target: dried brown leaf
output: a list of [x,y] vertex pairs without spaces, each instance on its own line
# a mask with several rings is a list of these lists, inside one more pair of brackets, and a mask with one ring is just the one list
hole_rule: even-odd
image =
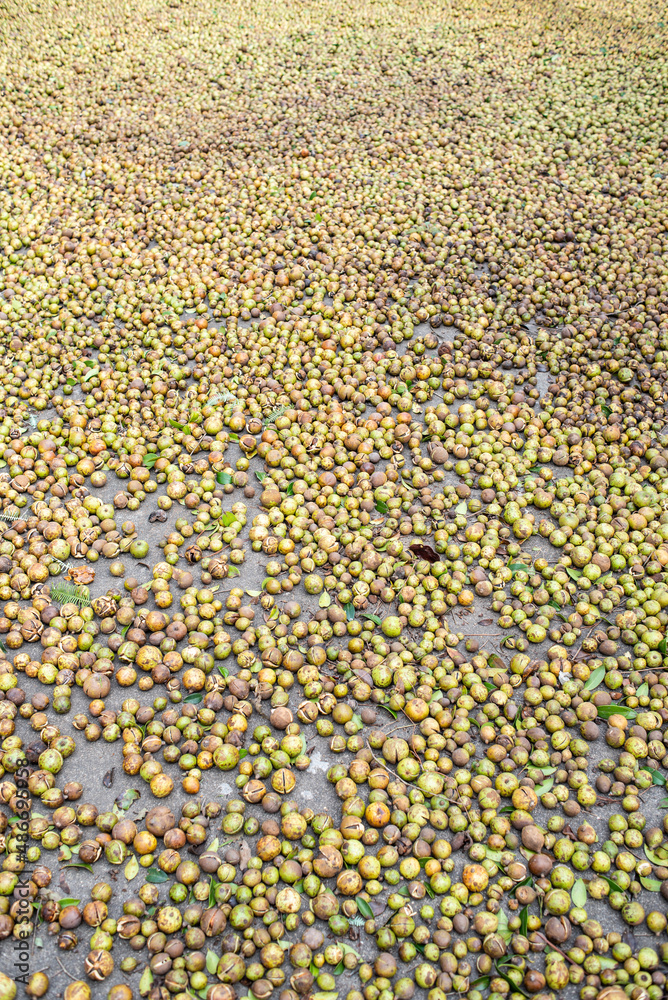
[[246,840],[242,840],[239,852],[240,856],[240,870],[244,871],[248,868],[248,864],[252,856],[251,850]]

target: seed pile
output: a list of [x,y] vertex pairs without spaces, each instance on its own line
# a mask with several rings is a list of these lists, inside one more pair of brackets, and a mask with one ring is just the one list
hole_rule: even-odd
[[[582,1000],[663,1000],[668,984],[668,645],[668,168],[666,8],[645,0],[547,4],[275,3],[7,2],[0,26],[0,999],[63,995],[66,1000],[193,1000],[411,1000],[552,998],[565,989]],[[32,959],[23,979],[11,970],[12,941],[28,935]],[[25,824],[18,815],[24,780],[31,800]]]

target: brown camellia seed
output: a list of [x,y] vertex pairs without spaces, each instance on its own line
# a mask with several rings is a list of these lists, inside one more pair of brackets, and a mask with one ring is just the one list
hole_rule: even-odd
[[490,958],[497,959],[502,957],[506,952],[506,944],[500,934],[492,933],[486,936],[483,941],[483,950]]
[[525,972],[523,980],[523,987],[530,993],[538,993],[544,989],[546,984],[544,975],[538,970],[534,969],[530,969]]
[[278,892],[275,902],[276,907],[280,913],[288,914],[291,913],[296,913],[300,910],[302,903],[300,895],[296,890],[291,887],[286,887]]
[[91,864],[98,860],[102,852],[102,845],[95,840],[86,840],[81,843],[79,851],[79,857],[82,862]]
[[549,855],[542,853],[536,853],[529,858],[529,869],[532,875],[542,877],[548,874],[552,870],[553,864],[553,860]]
[[598,992],[596,1000],[623,1000],[622,994],[626,995],[625,991],[616,986],[607,986]]
[[545,837],[541,830],[537,827],[532,825],[523,826],[521,833],[522,844],[529,850],[540,852],[545,844]]
[[527,812],[533,811],[536,807],[538,803],[538,799],[536,793],[532,788],[524,787],[519,787],[513,792],[512,799],[513,806],[517,809],[521,809]]
[[292,723],[293,719],[292,711],[285,707],[280,707],[272,710],[270,718],[271,724],[275,729],[284,730]]
[[91,1000],[91,990],[88,984],[83,981],[76,980],[67,984],[63,995],[65,1000]]
[[114,962],[111,954],[107,951],[98,949],[90,952],[87,956],[84,963],[85,970],[88,977],[96,981],[102,981],[110,975],[114,967]]
[[31,974],[28,982],[25,988],[27,995],[33,998],[39,998],[46,995],[50,985],[48,975],[40,970]]
[[204,911],[200,919],[200,926],[202,930],[207,937],[214,937],[223,932],[226,926],[226,918],[225,914],[221,909],[213,907]]
[[147,830],[158,838],[162,838],[167,831],[173,828],[176,824],[176,819],[168,806],[156,806],[149,810],[144,821]]
[[133,993],[131,988],[127,984],[116,984],[111,987],[107,995],[107,1000],[133,1000]]
[[476,864],[469,864],[464,867],[462,875],[462,881],[469,891],[474,892],[481,892],[485,890],[489,882],[489,876],[486,870],[482,865]]
[[522,906],[527,906],[534,902],[537,896],[536,890],[531,885],[518,886],[515,894],[518,901]]
[[344,863],[341,853],[334,847],[330,845],[324,845],[321,849],[319,854],[313,859],[313,869],[317,875],[323,878],[329,878],[335,876],[342,870]]
[[232,986],[222,983],[218,983],[209,987],[207,991],[207,1000],[235,1000],[236,994]]
[[550,917],[545,924],[545,934],[550,940],[558,944],[566,942],[569,938],[571,933],[571,926],[569,920],[563,916],[559,918],[555,917]]
[[360,874],[356,871],[341,871],[336,879],[337,890],[345,896],[352,896],[358,894],[363,887],[363,880]]
[[107,907],[105,903],[101,901],[95,901],[85,904],[82,915],[84,923],[92,927],[98,927],[107,918]]
[[137,916],[131,915],[124,915],[119,918],[117,922],[117,932],[120,937],[125,940],[129,940],[141,931],[141,921]]
[[266,786],[260,781],[256,779],[251,779],[244,787],[242,794],[247,801],[253,804],[263,801],[263,808],[267,808],[264,800],[267,796]]
[[311,972],[307,969],[303,968],[298,968],[290,978],[290,986],[298,994],[302,996],[308,994],[312,987],[314,982],[314,978]]
[[266,835],[257,842],[256,849],[256,855],[264,861],[269,862],[278,856],[281,852],[281,843],[277,836],[271,835]]
[[68,905],[61,909],[58,918],[60,925],[63,929],[73,929],[79,926],[82,921],[82,914],[76,905]]
[[221,863],[221,858],[216,854],[212,852],[206,852],[199,856],[198,862],[201,869],[207,873],[212,873],[217,871]]
[[73,782],[67,782],[63,787],[63,796],[69,801],[75,801],[79,799],[83,792],[83,786],[78,782],[71,781]]
[[289,768],[280,768],[272,774],[271,783],[273,789],[280,794],[289,794],[294,789],[296,781],[294,774]]
[[511,864],[507,866],[506,871],[509,877],[518,882],[522,881],[526,877],[527,871],[526,866],[520,862],[511,862]]

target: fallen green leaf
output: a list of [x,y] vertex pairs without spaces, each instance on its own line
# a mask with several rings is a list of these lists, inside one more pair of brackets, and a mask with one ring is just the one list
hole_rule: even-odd
[[145,996],[149,994],[152,985],[154,980],[153,973],[148,965],[141,976],[138,986],[138,990],[141,996]]
[[216,887],[219,883],[214,880],[213,876],[210,877],[209,899],[208,904],[209,908],[215,906],[216,902]]
[[500,863],[502,859],[502,855],[500,851],[492,849],[487,847],[485,851],[485,858],[490,860],[495,863]]
[[635,719],[637,714],[636,711],[626,706],[620,705],[604,705],[598,707],[598,715],[600,718],[607,719],[614,715],[620,715],[628,719]]
[[600,874],[598,877],[606,881],[612,890],[623,894],[624,890],[612,879],[605,875]]
[[203,692],[199,691],[186,696],[183,700],[184,703],[199,704],[203,699]]
[[126,880],[130,881],[135,878],[139,871],[139,864],[137,858],[133,855],[125,866],[124,873]]
[[498,976],[511,986],[511,988],[514,993],[520,993],[522,996],[527,997],[526,992],[508,975],[502,971],[499,967],[498,961],[496,971]]
[[[663,859],[658,856],[655,852],[651,850],[644,844],[644,852],[649,861],[658,866],[665,866],[668,859]],[[668,798],[666,802],[668,805]]]
[[652,784],[660,786],[665,787],[667,783],[667,780],[665,775],[657,769],[641,768],[640,770],[644,771],[650,775],[652,779]]
[[513,932],[509,928],[507,916],[503,910],[499,910],[497,915],[498,921],[497,933],[507,942],[511,940]]
[[606,956],[599,956],[599,962],[601,969],[609,968],[618,968],[618,962],[614,959],[610,957]]
[[574,905],[581,908],[585,907],[587,900],[587,891],[586,886],[582,878],[578,878],[575,882],[571,890],[571,897]]
[[133,802],[140,798],[141,794],[138,789],[128,788],[114,801],[118,808],[124,812],[130,808]]
[[554,782],[554,777],[548,777],[545,781],[538,785],[534,790],[536,795],[540,797],[550,791],[553,786]]
[[169,880],[169,875],[160,869],[155,867],[152,867],[147,870],[146,877],[146,881],[153,884],[161,884]]
[[591,691],[598,687],[604,678],[606,673],[606,667],[601,666],[593,670],[583,687],[589,691]]

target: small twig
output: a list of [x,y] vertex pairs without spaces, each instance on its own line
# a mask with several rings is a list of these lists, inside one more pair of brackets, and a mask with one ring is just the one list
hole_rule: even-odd
[[64,974],[73,982],[78,982],[78,980],[67,971],[62,964],[57,955],[56,960]]
[[560,954],[568,961],[574,965],[579,964],[572,959],[556,945],[551,942],[540,932],[536,932],[536,936],[545,942],[546,945],[556,951]]
[[387,735],[390,735],[395,732],[407,728],[412,728],[414,729],[417,724],[415,723],[408,724],[403,724],[396,726],[389,730]]

